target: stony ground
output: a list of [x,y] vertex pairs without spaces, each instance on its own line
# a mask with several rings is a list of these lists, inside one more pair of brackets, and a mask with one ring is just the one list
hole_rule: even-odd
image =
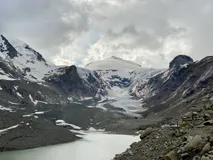
[[158,127],[150,127],[141,132],[141,141],[137,143],[132,144],[130,148],[123,153],[115,156],[114,160],[212,160],[213,158],[213,103],[209,101],[203,101],[190,106],[187,111],[176,117],[174,117],[170,124],[159,125]]

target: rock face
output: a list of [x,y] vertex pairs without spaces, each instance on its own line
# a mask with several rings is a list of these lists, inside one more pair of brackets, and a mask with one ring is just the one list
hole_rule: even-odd
[[9,42],[2,34],[1,36],[0,36],[3,42],[4,43],[0,44],[0,52],[6,52],[9,57],[12,58],[17,57],[19,53],[17,51]]
[[193,59],[191,57],[184,55],[180,55],[176,57],[170,62],[169,67],[169,69],[176,68],[176,69],[181,67],[182,66],[189,64],[189,63],[193,63]]
[[57,73],[53,73],[52,75],[46,77],[44,81],[49,82],[55,85],[59,88],[64,91],[69,95],[76,98],[83,97],[94,97],[97,95],[103,95],[107,93],[104,90],[105,87],[104,84],[100,78],[95,71],[90,72],[89,70],[85,70],[77,67],[73,65],[72,66],[58,69]]
[[66,83],[70,82],[71,83],[75,83],[73,84],[78,83],[82,83],[80,78],[77,72],[77,67],[74,65],[71,66],[67,68],[66,67],[65,74],[60,76],[63,82]]

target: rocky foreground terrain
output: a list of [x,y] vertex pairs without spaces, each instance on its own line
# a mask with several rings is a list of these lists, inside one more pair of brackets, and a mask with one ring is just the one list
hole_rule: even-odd
[[[206,57],[200,61],[194,62],[189,57],[177,56],[170,64],[170,69],[150,79],[147,83],[138,85],[135,94],[139,96],[144,95],[144,90],[148,90],[148,93],[152,95],[145,99],[146,103],[144,105],[150,109],[142,113],[144,119],[141,120],[141,127],[137,128],[141,131],[141,141],[137,143],[132,144],[130,148],[123,153],[116,156],[113,160],[151,160],[155,159],[170,160],[209,160],[213,159],[213,99],[212,90],[213,86],[212,81],[213,76],[212,71],[213,61],[213,57]],[[156,124],[143,126],[143,120],[154,119],[161,117]],[[186,65],[182,64],[189,60],[191,62]],[[161,80],[166,76],[166,80]]]
[[193,104],[188,105],[181,113],[153,127],[147,127],[145,130],[141,131],[140,142],[133,143],[130,148],[123,153],[115,156],[114,160],[212,160],[213,158],[213,103],[212,99],[204,98],[196,100]]

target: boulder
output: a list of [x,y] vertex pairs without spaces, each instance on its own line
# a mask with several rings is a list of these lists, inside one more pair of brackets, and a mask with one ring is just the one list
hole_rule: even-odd
[[201,160],[210,160],[212,159],[207,156],[202,156]]
[[213,110],[207,110],[206,113],[212,116],[213,116]]
[[210,143],[207,143],[203,148],[201,152],[201,154],[204,154],[210,151],[211,149]]
[[211,115],[207,113],[205,113],[203,117],[205,120],[210,120],[211,119]]
[[202,158],[200,156],[197,156],[193,157],[193,160],[200,160]]
[[206,126],[208,126],[213,125],[213,120],[207,120],[209,121],[205,121],[203,124]]
[[202,137],[199,135],[197,135],[193,137],[188,137],[188,143],[185,145],[184,150],[185,151],[190,151],[195,149],[196,151],[197,149],[197,148],[202,142]]
[[152,129],[154,128],[148,127],[150,128],[145,129],[141,135],[140,138],[142,140],[156,130]]
[[164,156],[164,160],[180,160],[180,158],[176,151],[170,151],[169,153]]

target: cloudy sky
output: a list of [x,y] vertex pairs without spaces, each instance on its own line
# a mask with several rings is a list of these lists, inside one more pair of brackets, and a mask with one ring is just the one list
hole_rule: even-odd
[[43,54],[45,58],[58,65],[69,65],[74,64],[82,66],[92,61],[103,59],[112,56],[117,56],[126,59],[135,61],[145,67],[156,67],[158,68],[167,67],[169,62],[178,54],[185,54],[189,55],[196,60],[200,59],[213,53],[213,0],[0,0],[0,33],[6,35],[15,37],[24,41]]

